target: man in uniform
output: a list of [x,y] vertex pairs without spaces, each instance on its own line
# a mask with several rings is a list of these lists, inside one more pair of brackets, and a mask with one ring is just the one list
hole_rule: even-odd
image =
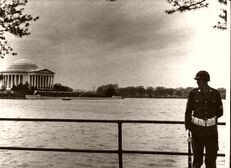
[[218,91],[212,88],[208,85],[208,81],[210,81],[210,76],[208,72],[204,71],[199,71],[194,79],[197,80],[198,88],[193,89],[189,94],[188,99],[185,115],[185,126],[186,130],[190,130],[192,133],[192,146],[194,155],[193,164],[193,168],[200,168],[203,163],[203,155],[204,147],[206,152],[205,157],[205,162],[206,168],[216,168],[216,162],[218,146],[218,135],[217,126],[218,118],[223,115],[223,108],[222,104],[221,97]]

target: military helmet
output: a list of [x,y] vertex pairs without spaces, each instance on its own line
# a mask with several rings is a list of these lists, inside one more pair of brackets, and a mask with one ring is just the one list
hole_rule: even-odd
[[211,81],[210,80],[210,76],[208,72],[203,70],[201,71],[199,71],[196,75],[194,79],[197,80]]

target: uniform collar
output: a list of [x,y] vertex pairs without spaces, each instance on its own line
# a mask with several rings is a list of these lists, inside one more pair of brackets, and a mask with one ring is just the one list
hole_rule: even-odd
[[[198,92],[202,92],[202,91],[199,87],[197,90]],[[209,88],[209,92],[212,92],[212,90],[210,86]]]

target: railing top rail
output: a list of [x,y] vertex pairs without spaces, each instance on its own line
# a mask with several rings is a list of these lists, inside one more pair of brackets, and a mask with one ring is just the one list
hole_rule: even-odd
[[[95,119],[67,119],[49,118],[0,118],[0,121],[26,121],[43,122],[87,122],[104,123],[145,123],[143,124],[148,123],[165,124],[184,124],[184,121],[178,121],[160,120],[113,120]],[[224,122],[219,122],[218,125],[226,125],[226,123]]]
[[[118,152],[118,150],[114,150],[96,149],[79,149],[61,148],[42,148],[30,147],[26,147],[8,146],[0,146],[0,150],[13,150],[30,151],[41,151],[58,152],[65,152],[78,153],[82,152],[83,153],[112,153],[117,154]],[[127,150],[123,150],[123,153],[132,154],[150,154],[167,155],[179,155],[188,156],[189,154],[190,153],[185,152],[181,152],[165,151],[151,151]],[[224,156],[226,155],[223,153],[218,153],[217,156],[225,157]],[[192,153],[189,155],[193,155],[193,153]]]

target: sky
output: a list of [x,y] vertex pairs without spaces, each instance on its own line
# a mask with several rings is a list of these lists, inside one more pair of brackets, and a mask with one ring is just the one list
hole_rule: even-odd
[[31,35],[21,38],[8,36],[11,45],[18,54],[17,56],[8,56],[0,61],[0,69],[4,69],[17,59],[24,58],[29,59],[40,67],[49,69],[55,73],[55,82],[76,89],[84,89],[89,90],[107,84],[117,84],[121,87],[134,86],[155,87],[162,86],[171,88],[184,87],[196,87],[196,81],[193,79],[198,71],[205,70],[209,72],[211,77],[210,85],[215,88],[224,87],[226,88],[229,84],[230,69],[229,42],[229,31],[214,30],[213,25],[217,23],[219,7],[215,2],[211,2],[209,8],[202,9],[190,12],[178,13],[171,15],[166,14],[164,10],[172,8],[165,0],[119,0],[112,2],[104,0],[30,0],[24,12],[41,17],[38,21],[32,23],[30,29]]

